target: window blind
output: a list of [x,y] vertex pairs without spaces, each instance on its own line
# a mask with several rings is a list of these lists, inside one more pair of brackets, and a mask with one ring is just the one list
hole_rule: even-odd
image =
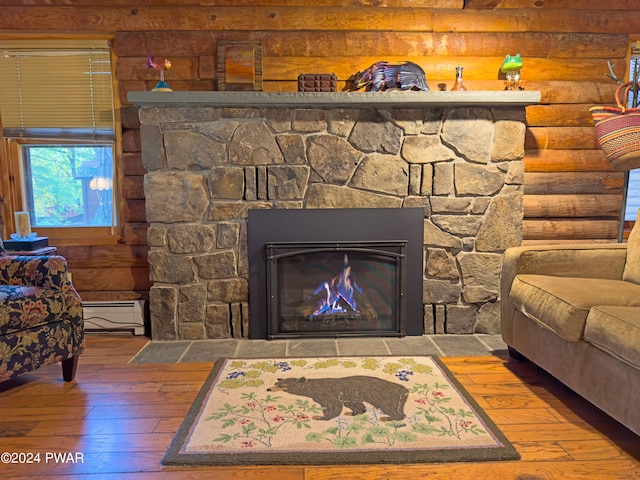
[[110,48],[107,40],[0,40],[0,114],[4,137],[61,138],[108,140],[114,139],[113,92]]

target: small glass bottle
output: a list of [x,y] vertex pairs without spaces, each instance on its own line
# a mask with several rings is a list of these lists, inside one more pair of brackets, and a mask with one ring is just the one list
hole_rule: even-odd
[[463,68],[462,66],[458,66],[457,68],[456,66],[456,77],[455,82],[452,88],[451,87],[451,91],[466,91],[467,89],[464,84],[462,76]]

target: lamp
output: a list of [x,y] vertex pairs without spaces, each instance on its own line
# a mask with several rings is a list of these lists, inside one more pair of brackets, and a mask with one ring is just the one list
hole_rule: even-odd
[[97,190],[102,191],[112,189],[113,183],[111,179],[106,177],[95,177],[90,180],[89,186],[91,190]]

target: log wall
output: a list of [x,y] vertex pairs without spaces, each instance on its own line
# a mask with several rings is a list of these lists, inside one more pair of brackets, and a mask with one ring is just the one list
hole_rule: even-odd
[[504,84],[499,69],[506,54],[520,53],[524,60],[522,75],[526,82],[525,88],[542,92],[542,103],[527,108],[524,242],[552,242],[616,241],[624,174],[611,171],[595,140],[589,106],[612,103],[616,84],[606,77],[608,59],[620,79],[625,77],[630,36],[640,33],[640,0],[448,0],[108,0],[1,0],[0,35],[32,34],[107,34],[113,37],[119,97],[122,107],[123,236],[118,245],[61,247],[59,252],[68,257],[76,284],[86,300],[147,298],[149,288],[143,182],[138,125],[134,108],[127,105],[127,92],[149,90],[158,80],[158,72],[146,68],[147,53],[171,59],[173,67],[165,77],[174,90],[217,90],[216,49],[219,40],[260,41],[263,46],[263,79],[265,91],[296,91],[299,73],[336,73],[341,89],[352,74],[379,60],[416,62],[425,69],[431,89],[452,88],[456,65],[464,66],[464,82],[470,90],[503,90]]

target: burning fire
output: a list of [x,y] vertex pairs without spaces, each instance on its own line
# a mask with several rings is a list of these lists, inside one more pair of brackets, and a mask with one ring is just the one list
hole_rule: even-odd
[[324,291],[325,295],[321,296],[316,309],[312,314],[311,318],[323,315],[323,316],[335,314],[351,314],[357,317],[360,313],[356,304],[355,292],[362,295],[362,290],[351,277],[351,268],[348,263],[348,258],[346,254],[344,258],[343,270],[340,274],[334,277],[329,281],[322,282],[315,290],[313,294],[314,297]]

